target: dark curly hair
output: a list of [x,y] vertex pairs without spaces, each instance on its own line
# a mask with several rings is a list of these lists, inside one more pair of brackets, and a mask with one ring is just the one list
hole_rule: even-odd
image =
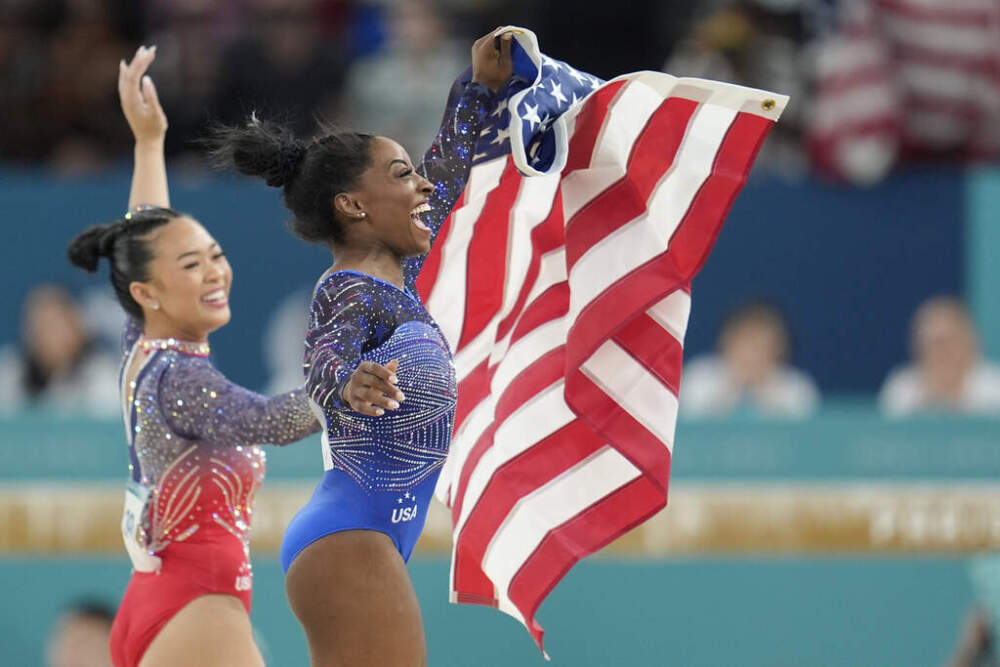
[[356,188],[362,173],[372,165],[371,150],[374,135],[326,127],[318,137],[308,141],[298,139],[290,129],[276,123],[259,119],[252,114],[245,126],[230,126],[218,125],[211,129],[206,142],[211,163],[218,168],[233,168],[242,173],[263,178],[268,186],[283,188],[283,202],[293,215],[288,224],[292,232],[306,241],[329,244],[343,242],[343,228],[337,218],[333,204],[335,195]]
[[95,272],[102,257],[107,258],[111,266],[110,279],[118,300],[127,313],[141,321],[143,317],[141,306],[133,299],[128,287],[133,281],[144,282],[149,280],[149,263],[154,256],[149,241],[149,233],[184,214],[170,208],[156,207],[144,207],[108,224],[92,226],[72,240],[68,248],[68,258],[72,264],[89,272]]

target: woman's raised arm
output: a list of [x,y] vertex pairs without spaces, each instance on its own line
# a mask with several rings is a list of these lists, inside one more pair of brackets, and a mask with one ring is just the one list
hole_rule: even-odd
[[[453,88],[451,95],[459,95],[457,100],[449,99],[448,108],[438,134],[417,167],[418,172],[436,187],[430,201],[431,211],[424,219],[432,231],[432,245],[443,224],[465,187],[473,159],[483,120],[496,102],[495,95],[511,77],[513,70],[511,52],[512,34],[494,31],[478,39],[472,47],[472,78],[462,91]],[[407,286],[414,292],[416,279],[426,259],[426,254],[405,259],[404,274]]]
[[142,46],[137,51],[130,64],[121,60],[118,83],[118,90],[123,112],[135,138],[134,166],[128,206],[129,210],[141,205],[170,207],[164,152],[164,141],[168,123],[159,101],[153,80],[145,73],[155,57],[156,46],[149,48]]

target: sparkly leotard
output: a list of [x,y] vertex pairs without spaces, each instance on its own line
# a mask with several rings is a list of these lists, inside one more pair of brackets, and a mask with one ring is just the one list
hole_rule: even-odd
[[[291,521],[283,539],[281,561],[286,572],[297,554],[317,539],[343,530],[366,529],[388,534],[404,559],[408,559],[423,527],[432,493],[450,444],[457,394],[455,373],[449,345],[415,293],[414,283],[425,258],[417,257],[404,261],[405,288],[362,273],[342,270],[328,274],[316,287],[307,330],[305,362],[306,387],[318,413],[322,413],[324,476],[307,505]],[[468,84],[418,169],[435,187],[427,220],[434,237],[464,189],[482,120],[494,100],[491,92],[477,84]],[[373,361],[383,365],[397,358],[399,387],[406,397],[398,409],[373,418],[353,411],[343,403],[341,392],[361,361]]]
[[[114,665],[137,665],[151,640],[175,613],[196,597],[217,592],[239,597],[250,612],[252,581],[248,541],[254,494],[264,477],[265,457],[259,443],[288,444],[320,429],[302,389],[270,398],[232,384],[207,359],[207,346],[170,340],[150,341],[140,336],[139,324],[130,320],[123,335],[123,409],[130,462],[123,534],[135,570],[115,619],[111,644]],[[124,384],[131,368],[137,369],[130,383]]]

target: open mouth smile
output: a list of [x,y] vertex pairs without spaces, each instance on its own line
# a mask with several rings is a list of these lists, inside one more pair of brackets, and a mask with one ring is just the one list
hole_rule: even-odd
[[424,213],[430,212],[432,209],[428,203],[424,202],[413,209],[410,214],[410,219],[417,228],[427,232],[432,232],[431,228],[422,221],[419,216]]
[[214,308],[225,308],[228,304],[228,300],[227,295],[224,289],[220,288],[204,295],[201,299],[202,302]]

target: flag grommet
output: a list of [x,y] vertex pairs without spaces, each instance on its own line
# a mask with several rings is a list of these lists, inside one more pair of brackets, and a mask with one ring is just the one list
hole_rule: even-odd
[[766,111],[770,111],[774,109],[776,105],[776,101],[772,98],[768,98],[761,102],[761,108]]

